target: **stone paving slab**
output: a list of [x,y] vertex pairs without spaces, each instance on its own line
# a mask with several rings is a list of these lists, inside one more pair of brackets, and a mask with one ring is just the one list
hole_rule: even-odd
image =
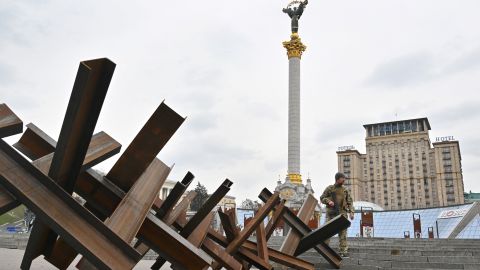
[[[4,270],[19,269],[22,259],[25,250],[0,248],[0,270]],[[32,265],[31,270],[46,270],[57,269],[49,263],[42,258],[44,257],[40,257],[33,261]],[[133,270],[150,270],[151,265],[156,261],[153,260],[141,260]],[[79,255],[67,270],[79,270],[74,266],[80,258]],[[167,262],[160,270],[171,270],[170,266]]]

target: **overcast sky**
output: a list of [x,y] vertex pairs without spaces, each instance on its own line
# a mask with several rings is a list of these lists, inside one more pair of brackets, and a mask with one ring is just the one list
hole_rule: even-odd
[[[79,61],[108,56],[117,66],[96,129],[105,131],[121,143],[123,151],[162,100],[187,119],[158,156],[167,164],[175,166],[169,178],[179,181],[189,169],[211,193],[226,177],[234,182],[230,195],[236,196],[238,204],[246,197],[256,199],[263,186],[273,190],[278,179],[284,180],[287,168],[288,60],[281,42],[290,38],[290,18],[281,11],[288,1],[192,1],[53,1],[43,0],[21,1],[0,0],[0,103],[6,103],[26,123],[33,122],[54,138],[58,137]],[[301,62],[301,170],[304,177],[310,175],[317,198],[326,186],[332,183],[337,167],[337,146],[354,145],[361,153],[365,152],[364,124],[421,117],[428,117],[432,128],[430,135],[432,143],[436,136],[453,136],[460,141],[465,189],[480,193],[480,128],[480,97],[478,93],[480,86],[480,0],[456,0],[358,0],[344,1],[310,0],[301,20],[299,33],[307,48]],[[104,172],[109,170],[118,156],[96,167]]]

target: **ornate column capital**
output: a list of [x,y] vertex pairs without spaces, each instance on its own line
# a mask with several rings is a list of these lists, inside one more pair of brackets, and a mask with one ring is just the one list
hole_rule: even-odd
[[298,33],[292,33],[290,41],[287,41],[283,42],[283,46],[287,49],[287,54],[289,59],[293,57],[296,57],[301,58],[302,54],[306,49],[306,46],[301,42],[301,38],[299,37]]
[[302,179],[300,174],[293,173],[289,173],[288,175],[288,179],[294,184],[300,185],[301,183],[302,185]]

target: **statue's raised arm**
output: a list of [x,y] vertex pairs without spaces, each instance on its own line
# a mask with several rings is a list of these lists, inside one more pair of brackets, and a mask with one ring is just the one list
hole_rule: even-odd
[[292,33],[297,33],[298,31],[298,21],[303,13],[303,12],[305,8],[308,3],[308,0],[303,1],[295,0],[291,2],[290,2],[287,7],[282,10],[284,13],[288,14],[291,19],[291,27]]

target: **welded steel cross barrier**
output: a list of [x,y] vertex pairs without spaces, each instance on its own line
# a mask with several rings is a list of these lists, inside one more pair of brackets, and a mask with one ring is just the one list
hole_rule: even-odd
[[[283,217],[284,221],[290,226],[292,231],[296,231],[302,238],[295,248],[294,256],[300,255],[310,248],[314,249],[328,261],[334,268],[340,268],[342,258],[328,245],[323,242],[324,240],[333,236],[341,230],[346,229],[350,226],[350,221],[342,215],[337,216],[328,223],[314,231],[307,226],[306,221],[309,221],[306,217],[305,222],[295,215],[289,208],[284,210]],[[259,196],[260,199],[265,202],[274,195],[267,189],[263,189]]]
[[[158,195],[172,168],[156,157],[185,119],[162,102],[106,175],[102,175],[90,168],[120,152],[121,144],[104,132],[93,134],[116,64],[105,58],[81,62],[78,71],[60,133],[58,143],[35,125],[30,123],[18,142],[13,145],[17,151],[1,139],[23,132],[23,122],[4,104],[0,104],[0,215],[23,203],[37,216],[21,265],[21,269],[29,269],[33,260],[40,255],[59,269],[67,269],[78,254],[83,256],[77,267],[81,269],[132,269],[150,248],[158,253],[159,257],[152,269],[159,268],[165,261],[169,261],[175,269],[204,269],[210,266],[215,269],[224,268],[233,270],[248,269],[252,266],[262,269],[272,269],[271,261],[301,270],[312,270],[314,265],[292,256],[312,247],[331,257],[335,254],[329,247],[317,243],[334,232],[333,226],[343,226],[337,217],[320,229],[312,232],[305,224],[302,215],[308,215],[310,210],[296,217],[279,198],[279,193],[272,194],[264,190],[260,196],[265,202],[243,230],[238,230],[234,221],[233,212],[219,213],[226,236],[221,235],[210,227],[217,205],[230,189],[232,182],[227,178],[202,206],[192,218],[186,220],[186,209],[195,195],[193,191],[184,193],[194,178],[189,171],[182,181],[178,182],[165,200],[159,200]],[[283,218],[294,230],[294,249],[282,252],[268,248],[266,244],[277,224]],[[82,206],[73,197],[74,192],[86,201]],[[263,221],[272,211],[273,215],[265,228]],[[247,240],[256,231],[257,243]],[[137,244],[131,247],[135,239]]]
[[[207,254],[197,248],[153,214],[150,209],[158,199],[158,193],[171,169],[155,157],[182,123],[185,120],[162,102],[155,112],[107,175],[103,177],[90,168],[120,151],[120,144],[103,132],[92,135],[116,64],[106,58],[81,62],[60,134],[58,143],[32,124],[27,125],[28,129],[14,146],[33,162],[28,161],[6,143],[0,141],[0,211],[4,212],[21,203],[27,205],[37,216],[22,263],[21,268],[28,269],[33,259],[42,254],[53,264],[62,269],[66,268],[79,251],[84,257],[79,268],[116,269],[131,269],[141,257],[140,253],[129,245],[135,236],[176,265],[185,269],[202,269],[211,264],[212,260]],[[24,123],[4,104],[0,104],[0,138],[22,132]],[[176,202],[173,198],[166,201],[164,208],[158,208],[158,216],[172,217],[170,208]],[[78,204],[71,195],[74,191],[86,200],[84,207]],[[205,226],[206,222],[196,220],[198,226]]]

